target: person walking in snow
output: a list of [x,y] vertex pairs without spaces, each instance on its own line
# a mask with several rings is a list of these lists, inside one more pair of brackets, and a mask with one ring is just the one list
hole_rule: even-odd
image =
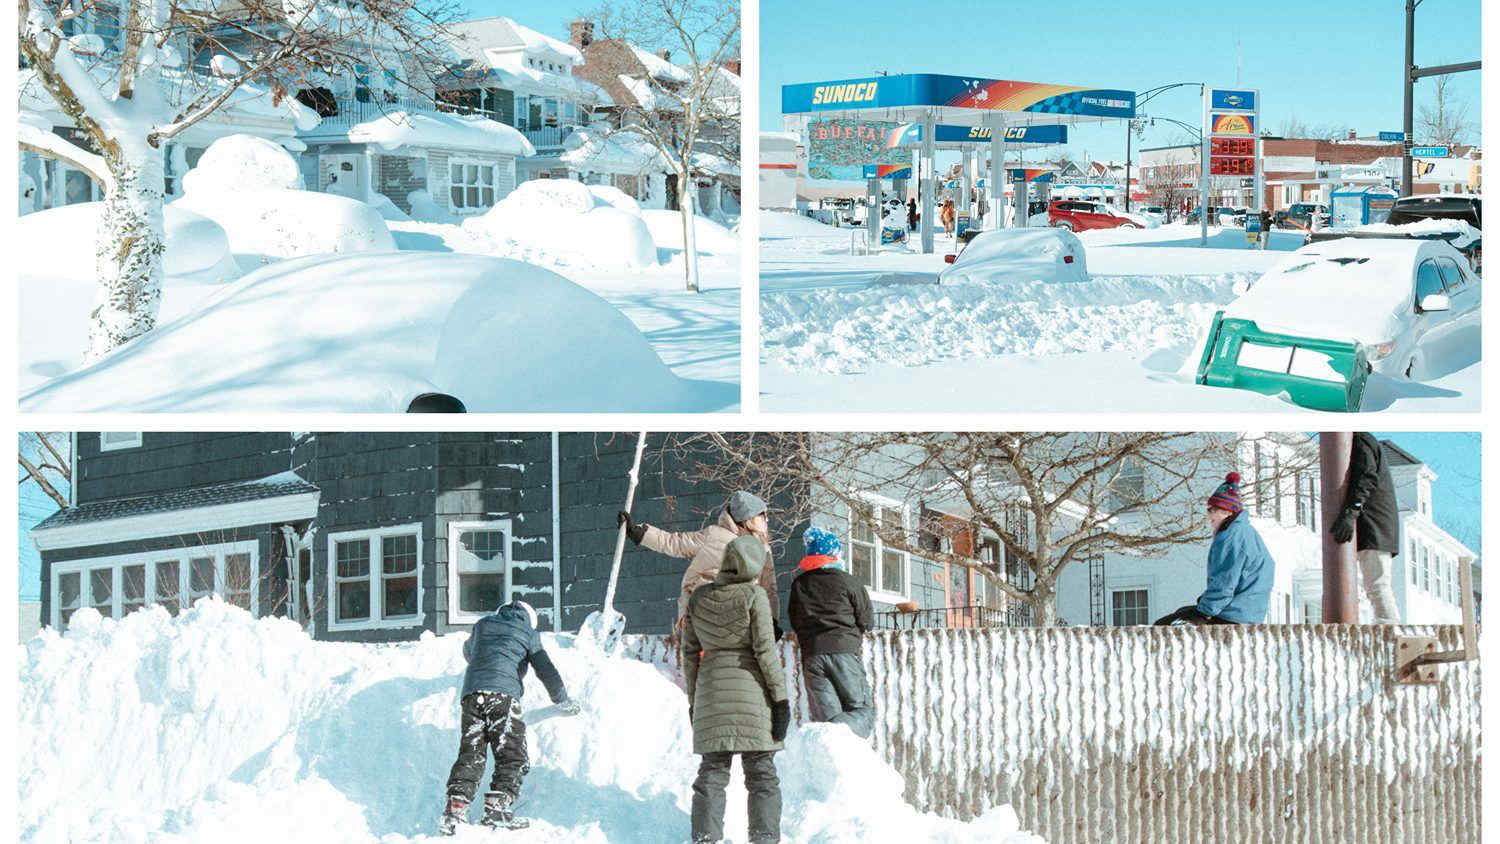
[[680,648],[693,731],[693,751],[702,756],[691,803],[692,842],[716,842],[723,838],[726,789],[734,756],[739,754],[748,796],[748,831],[751,844],[779,841],[781,793],[773,755],[781,748],[791,719],[787,685],[777,650],[767,593],[755,583],[770,564],[769,550],[756,536],[741,535],[726,545],[714,582],[694,590],[687,605]]
[[[759,540],[769,554],[767,505],[762,499],[746,491],[737,491],[730,496],[716,523],[698,531],[688,532],[668,532],[647,524],[633,521],[629,513],[622,511],[617,515],[617,524],[626,525],[627,534],[635,544],[669,556],[692,559],[683,576],[677,606],[677,626],[680,631],[690,595],[700,587],[714,582],[727,545],[737,537],[749,535]],[[767,595],[774,629],[778,639],[782,631],[777,616],[778,605],[774,566],[769,563],[760,570],[758,583]]]
[[1394,485],[1383,447],[1370,432],[1354,432],[1345,498],[1339,515],[1328,529],[1335,542],[1342,544],[1355,540],[1364,587],[1374,613],[1374,624],[1398,624],[1400,615],[1391,584],[1393,558],[1399,553],[1399,521]]
[[1196,604],[1184,607],[1158,620],[1156,624],[1163,625],[1181,622],[1203,624],[1255,624],[1264,622],[1274,581],[1275,563],[1265,545],[1243,512],[1238,473],[1231,471],[1208,499],[1208,516],[1214,531],[1208,558],[1207,585]]
[[940,211],[940,220],[946,235],[953,236],[956,216],[954,206],[951,199],[945,199]]
[[916,199],[910,196],[907,203],[907,211],[908,231],[914,232],[917,230],[918,216]]
[[496,760],[490,788],[484,795],[484,826],[515,829],[527,826],[529,822],[512,814],[522,781],[529,768],[521,706],[523,679],[530,665],[561,712],[576,716],[579,705],[569,699],[562,678],[542,646],[535,609],[517,599],[476,622],[462,650],[468,663],[461,694],[461,724],[459,752],[447,782],[448,803],[440,824],[440,832],[450,835],[467,819],[468,808],[485,767],[487,747]]
[[806,554],[789,589],[788,620],[798,639],[804,680],[812,721],[847,724],[859,737],[868,738],[873,728],[874,714],[861,656],[863,635],[873,627],[873,609],[866,587],[847,573],[840,557],[841,545],[835,533],[812,526],[802,535]]

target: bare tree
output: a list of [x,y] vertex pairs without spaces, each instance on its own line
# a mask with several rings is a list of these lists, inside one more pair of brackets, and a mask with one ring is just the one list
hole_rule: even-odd
[[[440,29],[457,8],[448,0],[140,0],[20,0],[18,20],[19,51],[24,64],[21,85],[40,85],[94,148],[81,149],[40,130],[22,132],[21,140],[32,150],[57,156],[90,174],[106,188],[97,236],[96,269],[100,286],[93,311],[86,357],[91,360],[154,328],[159,308],[165,246],[163,225],[164,145],[235,99],[260,93],[305,123],[317,116],[290,96],[289,89],[364,66],[405,68],[411,88],[431,91],[430,76],[444,67]],[[102,22],[119,35],[113,44],[96,32],[77,32],[81,24]]]
[[1464,142],[1470,128],[1468,103],[1458,98],[1450,87],[1453,80],[1453,73],[1432,77],[1433,84],[1430,101],[1418,108],[1417,122],[1423,141],[1428,144],[1452,146]]
[[72,471],[69,455],[69,437],[67,433],[53,432],[20,432],[18,446],[19,484],[23,486],[29,482],[35,484],[62,509],[70,506],[69,493],[71,489]]
[[[740,5],[732,0],[608,0],[592,14],[603,41],[618,41],[617,48],[639,47],[647,54],[638,58],[647,68],[647,78],[632,85],[631,96],[615,104],[618,123],[614,131],[635,134],[653,146],[674,172],[683,227],[686,289],[699,290],[694,218],[696,175],[718,175],[722,167],[739,165],[740,97],[738,76],[728,72],[728,64],[739,57]],[[674,64],[664,79],[652,72],[653,59]],[[652,50],[660,50],[667,57],[659,59]]]
[[[777,513],[775,543],[785,543],[789,530],[820,513],[856,513],[888,549],[978,571],[1007,598],[1031,609],[1031,617],[1046,625],[1056,623],[1056,580],[1067,565],[1102,554],[1153,555],[1179,545],[1205,542],[1209,534],[1202,501],[1228,470],[1247,462],[1255,442],[1284,446],[1298,437],[1166,432],[1069,433],[858,433],[776,432],[736,434],[711,433],[677,434],[670,444],[691,467],[691,478],[751,490],[786,507]],[[1316,462],[1315,449],[1292,450],[1303,457],[1256,466],[1243,485],[1247,498],[1273,488]],[[874,513],[869,494],[874,493],[917,515],[916,524]],[[980,536],[994,538],[1003,550],[1003,557],[981,558],[972,550]]]
[[1169,153],[1167,159],[1142,168],[1142,184],[1154,202],[1167,210],[1169,221],[1178,214],[1184,201],[1197,196],[1197,165],[1196,154],[1185,151]]

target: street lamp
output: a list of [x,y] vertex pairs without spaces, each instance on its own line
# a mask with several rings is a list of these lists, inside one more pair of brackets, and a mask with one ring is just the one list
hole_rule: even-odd
[[[1131,135],[1133,131],[1138,136],[1143,133],[1144,126],[1141,117],[1137,117],[1126,122],[1127,134],[1127,156],[1124,185],[1125,203],[1125,210],[1129,212],[1130,208]],[[1201,88],[1204,83],[1194,82],[1181,82],[1158,86],[1136,94],[1135,107],[1138,108],[1165,91],[1180,87],[1197,85]]]

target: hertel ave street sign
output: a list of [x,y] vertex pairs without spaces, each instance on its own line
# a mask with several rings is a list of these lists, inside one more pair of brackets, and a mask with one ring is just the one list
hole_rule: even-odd
[[1415,146],[1411,148],[1410,154],[1414,157],[1435,158],[1447,158],[1450,154],[1450,147],[1446,146]]

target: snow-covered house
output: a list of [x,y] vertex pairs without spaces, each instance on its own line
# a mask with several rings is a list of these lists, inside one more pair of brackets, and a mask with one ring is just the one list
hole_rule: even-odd
[[459,113],[479,114],[517,129],[533,144],[536,153],[518,161],[517,181],[540,177],[573,178],[592,183],[614,183],[610,177],[618,173],[634,177],[649,170],[649,155],[623,162],[610,157],[593,163],[567,154],[586,144],[586,138],[569,139],[575,132],[591,125],[595,110],[612,102],[601,87],[573,74],[584,61],[580,48],[529,28],[503,16],[456,22],[446,27],[453,49],[461,58],[450,79],[442,84],[437,98]]
[[[1245,509],[1278,564],[1266,623],[1315,623],[1321,620],[1322,586],[1320,493],[1315,438],[1299,443],[1274,443],[1259,438],[1242,456],[1238,468],[1246,483]],[[1058,578],[1058,615],[1070,623],[1118,626],[1144,624],[1197,600],[1206,581],[1207,542],[1175,548],[1170,553],[1147,557],[1109,554],[1087,565],[1072,565]],[[1397,490],[1402,553],[1394,559],[1392,583],[1403,623],[1454,623],[1462,619],[1457,567],[1461,558],[1478,556],[1432,522],[1431,485],[1437,477],[1429,467],[1390,441],[1382,441]],[[1360,617],[1367,622],[1373,615],[1361,588]],[[1202,488],[1211,492],[1217,479],[1204,475]],[[1276,484],[1256,483],[1256,477],[1277,478]]]
[[[74,434],[72,506],[59,511],[29,531],[41,554],[41,619],[46,626],[65,627],[72,613],[85,605],[113,618],[153,603],[175,612],[212,593],[261,615],[295,618],[320,640],[392,641],[462,629],[512,595],[535,605],[546,629],[573,629],[603,601],[635,437],[604,433],[353,432],[299,433],[82,432]],[[717,517],[726,496],[721,489],[684,480],[678,459],[666,454],[642,473],[633,511],[638,518],[670,530],[695,530]],[[634,632],[670,632],[684,561],[632,548],[622,566],[616,602]],[[780,560],[777,565],[784,583],[795,561]]]
[[[240,86],[219,109],[172,139],[165,147],[165,194],[168,199],[181,195],[181,176],[196,163],[210,142],[232,134],[250,134],[270,140],[295,153],[304,149],[297,132],[317,126],[319,118],[313,110],[289,98],[279,98],[266,86],[250,83]],[[103,189],[85,172],[58,158],[22,148],[19,165],[20,213],[103,199]],[[72,36],[74,50],[88,57],[90,73],[102,82],[117,79],[124,27],[121,4],[70,0],[78,16],[63,22],[63,31]],[[87,137],[60,108],[33,71],[23,67],[18,74],[18,133],[24,146],[33,132],[49,133],[87,151],[96,152]],[[167,53],[172,65],[164,69],[162,83],[165,101],[172,105],[184,105],[201,92],[225,85],[207,52],[195,53],[189,43],[175,43]]]

